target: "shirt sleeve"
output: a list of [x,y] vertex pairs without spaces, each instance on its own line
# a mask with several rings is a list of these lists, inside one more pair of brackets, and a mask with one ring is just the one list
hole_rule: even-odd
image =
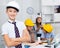
[[43,31],[41,33],[41,38],[45,38]]
[[5,25],[3,25],[1,31],[2,29],[1,35],[8,34],[7,30],[7,26]]
[[52,31],[51,36],[51,38],[54,38],[55,35]]
[[26,27],[24,23],[21,25],[23,26],[23,30],[27,28]]

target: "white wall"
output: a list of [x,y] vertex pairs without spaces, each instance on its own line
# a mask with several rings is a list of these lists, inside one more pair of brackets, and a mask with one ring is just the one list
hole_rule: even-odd
[[54,22],[58,21],[56,22],[60,21],[60,18],[59,13],[57,13],[59,14],[55,13],[54,8],[58,6],[59,4],[60,6],[60,0],[45,0],[47,1],[43,0],[42,1],[42,12],[43,22],[52,22],[50,21]]
[[[23,3],[22,4],[23,8],[22,6],[22,16],[23,16],[22,18],[23,22],[26,18],[30,18],[34,21],[36,15],[37,17],[37,13],[40,11],[39,0],[22,0]],[[34,13],[31,15],[27,13],[27,9],[28,7],[32,7],[34,10],[33,9]],[[33,20],[33,18],[34,18],[34,19]]]
[[60,22],[60,13],[55,13],[54,16],[54,21],[59,22]]

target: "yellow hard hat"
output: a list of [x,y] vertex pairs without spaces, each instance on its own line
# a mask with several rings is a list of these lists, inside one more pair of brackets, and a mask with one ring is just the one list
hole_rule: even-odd
[[48,33],[52,32],[53,28],[51,24],[44,24],[43,27],[43,29],[47,31]]
[[28,26],[34,26],[34,24],[32,20],[30,19],[26,19],[25,21],[25,25]]

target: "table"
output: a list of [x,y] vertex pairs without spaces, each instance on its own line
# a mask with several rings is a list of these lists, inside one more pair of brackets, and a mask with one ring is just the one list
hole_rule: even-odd
[[[24,43],[24,45],[29,45],[30,47],[28,48],[54,48],[54,46],[52,45],[47,45],[47,43],[39,44],[38,43],[38,42],[34,43]],[[38,44],[38,45],[37,46],[37,44]]]
[[48,48],[50,47],[46,47],[43,45],[39,45],[35,46],[28,47],[31,48]]
[[48,47],[44,47],[48,44],[41,44],[35,45],[38,43],[24,43],[24,45],[29,45],[30,47],[28,48],[50,48]]

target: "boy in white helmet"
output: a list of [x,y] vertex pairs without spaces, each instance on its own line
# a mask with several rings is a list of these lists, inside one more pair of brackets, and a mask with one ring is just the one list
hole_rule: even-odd
[[19,11],[19,6],[17,2],[13,1],[11,2],[9,2],[6,7],[6,14],[7,14],[9,19],[6,23],[2,25],[2,33],[4,40],[6,44],[6,48],[22,48],[22,44],[23,42],[27,42],[30,41],[30,37],[28,32],[23,22],[20,22],[16,20],[16,16]]

